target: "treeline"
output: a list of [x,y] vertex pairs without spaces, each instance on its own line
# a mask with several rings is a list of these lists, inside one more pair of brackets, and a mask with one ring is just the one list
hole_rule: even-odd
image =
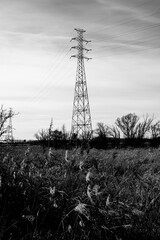
[[[75,134],[71,136],[69,132],[68,132],[63,124],[61,130],[55,129],[54,128],[52,119],[49,126],[47,129],[42,129],[35,133],[35,141],[15,141],[14,139],[10,139],[7,143],[18,144],[40,144],[44,146],[44,147],[65,148],[79,147],[86,148],[90,147],[93,148],[104,149],[118,147],[118,148],[131,146],[132,147],[156,147],[160,146],[160,121],[155,119],[147,114],[141,118],[133,112],[128,114],[117,118],[114,124],[110,126],[102,122],[98,122],[95,130],[93,130],[91,138],[87,139],[80,138]],[[17,114],[11,110],[4,109],[1,105],[0,112],[0,141],[8,130],[7,120],[10,118]],[[90,134],[87,135],[90,136]]]
[[41,145],[44,147],[44,151],[47,147],[52,147],[56,149],[71,149],[76,147],[80,147],[83,150],[92,148],[101,149],[123,148],[131,147],[134,148],[158,148],[160,145],[160,137],[159,137],[155,139],[130,139],[124,138],[126,139],[119,138],[121,139],[115,139],[111,138],[101,139],[98,137],[94,137],[90,140],[84,140],[78,139],[74,141],[68,139],[64,140],[60,140],[54,139],[56,140],[51,140],[49,144],[47,140],[35,140],[14,142],[11,144],[16,145],[22,145],[26,144],[33,145]]
[[158,147],[160,144],[160,121],[155,121],[154,118],[147,115],[142,118],[142,119],[134,113],[130,113],[126,115],[116,119],[115,124],[111,126],[109,126],[101,122],[97,123],[97,128],[93,132],[91,139],[79,139],[75,134],[72,136],[67,132],[64,124],[61,130],[53,130],[53,124],[52,120],[49,129],[44,130],[44,129],[39,130],[35,135],[37,141],[43,145],[58,148],[68,148],[77,146],[81,146],[83,148],[89,148],[87,147],[102,149],[112,148],[119,147],[117,148],[130,146],[133,147]]
[[134,113],[130,113],[128,114],[123,116],[116,119],[115,124],[111,126],[109,126],[101,122],[97,123],[97,129],[95,130],[96,136],[92,139],[92,143],[93,147],[95,144],[98,148],[115,147],[129,147],[127,146],[136,147],[159,147],[160,145],[160,121],[155,120],[154,118],[149,116],[148,114],[141,119],[141,118]]

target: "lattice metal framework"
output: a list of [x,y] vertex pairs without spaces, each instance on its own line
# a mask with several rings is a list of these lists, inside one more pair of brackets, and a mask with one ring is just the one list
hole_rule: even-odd
[[92,134],[92,126],[90,109],[89,102],[87,87],[86,77],[84,63],[84,59],[88,59],[86,60],[92,59],[85,56],[84,55],[84,51],[88,52],[88,51],[92,50],[83,47],[83,43],[87,43],[92,41],[85,40],[83,37],[83,33],[86,32],[85,30],[76,28],[77,36],[77,37],[70,39],[78,42],[78,45],[71,48],[78,50],[77,51],[79,52],[75,55],[70,56],[73,57],[77,58],[77,68],[76,79],[74,96],[73,109],[72,119],[71,132],[71,136],[73,136],[73,134],[76,134],[78,138],[82,138],[86,139],[91,138]]
[[9,116],[10,114],[9,120],[8,118],[9,122],[7,127],[6,138],[7,143],[8,142],[12,142],[14,140],[13,135],[12,119],[12,109],[10,109]]

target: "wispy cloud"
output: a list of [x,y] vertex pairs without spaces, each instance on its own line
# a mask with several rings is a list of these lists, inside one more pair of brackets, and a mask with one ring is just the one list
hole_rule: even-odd
[[[91,107],[94,121],[107,121],[108,117],[114,119],[125,112],[138,110],[140,113],[144,111],[153,112],[158,112],[159,96],[160,87],[159,82],[160,73],[159,69],[160,29],[160,5],[159,0],[141,0],[67,0],[0,0],[0,73],[2,81],[1,86],[0,93],[3,103],[14,108],[20,113],[15,127],[18,135],[24,132],[24,125],[27,130],[24,134],[32,138],[36,130],[49,125],[50,118],[54,117],[55,125],[66,123],[70,127],[70,119],[72,111],[72,106],[74,86],[76,74],[76,59],[69,60],[70,54],[68,54],[69,50],[76,42],[69,42],[70,38],[76,36],[75,27],[80,27],[87,30],[84,37],[92,41],[91,46],[92,52],[88,54],[94,59],[89,63],[85,64],[86,68],[87,77]],[[30,129],[26,126],[33,125]]]

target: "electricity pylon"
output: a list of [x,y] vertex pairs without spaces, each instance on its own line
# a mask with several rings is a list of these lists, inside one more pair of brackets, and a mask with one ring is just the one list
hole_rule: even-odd
[[13,130],[12,123],[12,119],[13,113],[11,108],[9,114],[9,120],[8,118],[9,122],[7,127],[6,140],[8,142],[12,142],[14,138],[13,137]]
[[75,133],[78,138],[86,139],[91,138],[92,134],[92,126],[90,110],[88,94],[87,87],[86,77],[84,63],[84,59],[88,60],[91,59],[83,55],[85,50],[87,52],[91,50],[83,47],[83,43],[88,43],[92,41],[85,40],[83,37],[83,33],[86,32],[85,30],[76,28],[77,36],[77,37],[72,38],[71,41],[74,40],[78,42],[77,46],[72,47],[72,49],[77,49],[78,53],[75,55],[70,56],[73,57],[77,58],[77,66],[76,79],[74,96],[73,109],[72,120],[71,131],[71,135],[72,137]]

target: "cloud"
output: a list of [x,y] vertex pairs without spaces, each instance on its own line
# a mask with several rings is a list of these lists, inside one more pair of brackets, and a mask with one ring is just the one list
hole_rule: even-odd
[[159,24],[160,20],[160,14],[158,10],[159,4],[157,0],[152,3],[148,1],[138,2],[140,1],[122,1],[116,0],[118,1],[112,1],[109,8],[106,11],[106,19],[102,19],[101,24],[96,26],[100,29],[89,33],[90,38],[93,39],[94,48],[98,49],[97,54],[102,55],[101,52],[105,52],[119,53],[132,53],[136,50],[137,51],[152,49],[156,49],[160,48],[159,38],[160,36],[160,28]]
[[[83,27],[87,29],[87,34],[90,35],[94,42],[103,40],[104,41],[98,44],[103,47],[110,45],[110,47],[122,48],[122,51],[126,51],[128,47],[131,51],[137,48],[145,46],[150,47],[154,35],[154,46],[159,47],[159,41],[158,26],[153,26],[153,22],[148,20],[154,17],[154,11],[147,11],[148,7],[154,6],[154,10],[157,6],[157,0],[152,5],[145,2],[140,3],[137,1],[116,0],[111,2],[109,1],[100,1],[92,0],[94,1],[65,0],[37,0],[33,1],[29,0],[16,0],[13,5],[9,0],[6,1],[2,0],[1,3],[3,11],[1,14],[2,20],[0,23],[0,29],[7,32],[10,32],[10,36],[6,37],[14,44],[18,47],[23,44],[34,48],[38,47],[42,49],[49,50],[53,49],[56,45],[58,49],[72,36],[68,36],[75,27]],[[91,31],[94,29],[93,34]]]
[[12,49],[18,49],[24,51],[25,48],[25,50],[34,52],[36,51],[53,52],[58,50],[58,51],[63,47],[64,49],[64,44],[65,46],[67,42],[68,44],[70,39],[68,36],[63,36],[59,35],[55,36],[49,36],[42,33],[42,34],[25,33],[17,32],[8,32],[4,31],[2,32],[1,33],[0,42],[1,44],[1,48]]
[[103,121],[107,123],[108,119],[113,122],[117,117],[129,112],[134,112],[142,114],[146,112],[159,112],[159,93],[160,89],[159,80],[160,73],[159,68],[159,50],[160,46],[159,39],[160,35],[159,26],[158,0],[151,1],[127,0],[13,0],[1,0],[0,3],[1,10],[0,15],[1,19],[0,24],[0,73],[2,81],[0,90],[3,103],[21,113],[15,120],[15,125],[17,136],[32,138],[36,130],[48,127],[52,116],[57,127],[65,123],[70,129],[74,90],[74,86],[76,77],[76,59],[68,59],[73,52],[69,52],[70,47],[77,43],[69,42],[72,37],[76,36],[75,27],[83,28],[87,30],[83,37],[93,42],[86,47],[92,48],[92,51],[86,55],[94,58],[89,62],[85,62],[87,81],[92,115],[94,124],[98,121]]

